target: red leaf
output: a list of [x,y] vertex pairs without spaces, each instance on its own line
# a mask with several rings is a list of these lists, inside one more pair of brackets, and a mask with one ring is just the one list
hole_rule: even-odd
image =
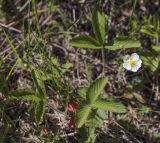
[[68,104],[68,111],[73,112],[75,112],[78,107],[78,102],[74,101],[70,101]]
[[42,129],[40,135],[41,136],[47,136],[48,134],[49,133],[47,129]]

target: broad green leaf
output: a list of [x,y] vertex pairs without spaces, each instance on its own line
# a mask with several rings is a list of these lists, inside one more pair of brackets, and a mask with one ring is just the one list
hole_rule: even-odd
[[141,45],[139,41],[137,40],[132,39],[127,37],[118,37],[120,38],[116,38],[114,39],[114,43],[111,47],[110,45],[104,47],[107,49],[112,50],[124,49],[131,48],[139,48]]
[[107,78],[106,77],[102,77],[98,79],[93,83],[92,83],[87,92],[87,97],[89,101],[91,104],[96,101],[98,97],[104,88],[107,82]]
[[46,101],[47,100],[39,100],[39,102],[36,102],[35,115],[37,123],[40,124],[42,123],[44,114],[45,113]]
[[39,101],[39,98],[36,96],[34,91],[30,90],[18,89],[19,90],[11,91],[9,94],[9,99],[17,99],[28,100],[35,101]]
[[126,108],[125,107],[122,103],[118,102],[111,100],[113,101],[104,100],[106,99],[103,99],[95,101],[92,105],[92,107],[102,109],[113,112],[118,113],[125,113],[126,112]]
[[101,11],[100,10],[97,5],[96,7],[95,5],[95,7],[92,13],[92,24],[93,30],[97,40],[98,40],[101,45],[103,45],[105,38],[105,33],[106,35],[105,30],[106,19],[104,13]]
[[100,49],[102,46],[93,38],[89,36],[85,35],[79,35],[77,36],[71,40],[70,40],[69,44],[72,46],[74,46],[82,48],[87,48],[96,49]]
[[76,113],[76,118],[77,126],[78,128],[82,127],[82,126],[86,121],[88,117],[91,110],[91,107],[87,105],[84,106],[79,108]]

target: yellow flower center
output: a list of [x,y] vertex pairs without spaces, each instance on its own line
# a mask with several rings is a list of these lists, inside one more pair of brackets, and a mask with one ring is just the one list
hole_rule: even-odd
[[129,63],[131,66],[135,66],[136,65],[136,61],[134,59],[130,59]]

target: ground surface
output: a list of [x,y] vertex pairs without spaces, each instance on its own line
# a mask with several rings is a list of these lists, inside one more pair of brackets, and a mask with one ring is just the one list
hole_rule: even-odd
[[[76,131],[70,128],[68,124],[69,114],[66,109],[68,101],[72,99],[76,100],[78,96],[77,90],[81,87],[87,86],[89,82],[99,77],[102,73],[102,61],[101,50],[93,50],[76,48],[69,45],[69,40],[77,34],[89,34],[93,35],[91,23],[91,12],[95,4],[96,0],[88,0],[84,1],[76,0],[45,0],[33,1],[29,0],[25,1],[17,0],[0,0],[0,93],[0,142],[5,143],[27,143],[58,142],[71,143],[78,142]],[[123,64],[117,57],[126,53],[137,52],[133,49],[131,50],[121,50],[113,51],[105,50],[105,75],[108,77],[109,81],[105,88],[106,96],[112,96],[124,103],[127,106],[128,112],[122,115],[115,115],[111,113],[107,116],[102,128],[97,129],[97,143],[159,143],[160,135],[160,69],[153,73],[148,68],[142,67],[139,72],[135,73],[126,72],[119,65]],[[141,49],[149,49],[155,41],[154,38],[143,33],[137,33],[144,22],[144,17],[148,18],[149,16],[160,15],[160,8],[158,0],[142,0],[137,2],[128,0],[115,0],[113,1],[105,0],[101,2],[101,7],[109,19],[108,30],[108,39],[111,40],[117,35],[136,36],[141,42]],[[30,70],[31,66],[41,71],[44,75],[48,75],[45,80],[45,84],[47,95],[47,100],[43,122],[39,126],[36,122],[34,114],[34,102],[23,100],[12,100],[8,99],[10,91],[18,89],[35,89],[33,82],[32,74]],[[142,96],[135,98],[125,96],[126,92],[134,85],[136,85],[136,91]],[[26,61],[30,61],[29,66]],[[22,62],[18,61],[22,58]]]

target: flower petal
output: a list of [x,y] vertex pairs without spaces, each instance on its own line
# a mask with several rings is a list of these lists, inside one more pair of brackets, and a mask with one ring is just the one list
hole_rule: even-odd
[[131,71],[133,72],[137,72],[140,67],[141,67],[142,61],[140,60],[138,60],[135,65],[131,67]]
[[139,68],[140,67],[135,66],[131,68],[132,73],[133,72],[137,72]]
[[128,70],[131,70],[131,66],[128,62],[124,62],[123,65],[124,68]]
[[133,53],[132,55],[131,53],[131,58],[135,60],[136,61],[140,60],[139,59],[139,55],[137,53]]
[[136,64],[137,67],[140,68],[142,64],[142,60],[139,59]]
[[130,55],[125,55],[123,58],[124,63],[125,62],[128,62],[130,58]]

